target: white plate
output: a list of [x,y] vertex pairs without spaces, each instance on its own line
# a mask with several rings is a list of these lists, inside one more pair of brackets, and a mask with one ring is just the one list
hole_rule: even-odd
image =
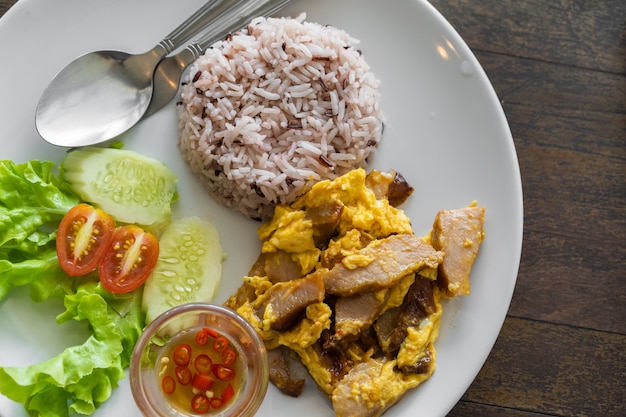
[[[309,20],[342,28],[361,41],[360,48],[382,84],[383,108],[387,121],[382,144],[372,166],[384,170],[392,168],[402,173],[417,190],[404,206],[418,235],[428,233],[438,209],[463,207],[474,200],[487,207],[486,238],[472,273],[472,295],[445,303],[441,333],[437,344],[437,370],[431,379],[413,391],[388,412],[386,416],[443,416],[452,408],[472,382],[490,352],[508,310],[517,275],[521,250],[523,216],[520,174],[513,142],[502,108],[484,72],[466,44],[440,14],[425,0],[395,0],[393,7],[381,0],[298,0],[282,14],[293,15],[306,10]],[[147,51],[204,1],[132,0],[86,1],[82,0],[20,0],[0,21],[1,90],[0,101],[2,158],[21,162],[31,159],[60,160],[65,150],[48,145],[35,133],[34,110],[42,91],[58,70],[79,54],[99,49],[117,49],[133,52]],[[256,234],[257,224],[212,202],[187,170],[176,147],[176,118],[174,103],[122,136],[128,147],[161,159],[179,175],[181,201],[174,215],[198,214],[215,221],[227,253],[221,290],[216,301],[221,302],[237,287],[259,249]],[[53,318],[62,309],[57,300],[39,305],[30,302],[26,291],[16,290],[0,307],[0,366],[21,366],[53,356],[72,344],[82,343],[86,334],[80,325],[56,325]],[[310,383],[300,399],[287,398],[271,387],[258,416],[333,416],[329,403]],[[110,398],[94,415],[138,416],[126,379]],[[1,416],[26,416],[22,406],[0,396]]]

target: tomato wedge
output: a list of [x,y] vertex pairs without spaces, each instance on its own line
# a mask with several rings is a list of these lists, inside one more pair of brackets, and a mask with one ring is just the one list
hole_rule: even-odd
[[99,268],[100,279],[103,286],[111,292],[119,294],[129,292],[141,286],[152,272],[158,259],[159,247],[158,239],[152,234],[135,225],[127,225],[115,229],[110,243]]
[[77,276],[84,275],[96,269],[103,258],[110,244],[115,227],[115,222],[108,214],[90,205],[81,203],[70,209],[63,218],[60,224],[56,240],[56,248],[60,266],[69,276]]

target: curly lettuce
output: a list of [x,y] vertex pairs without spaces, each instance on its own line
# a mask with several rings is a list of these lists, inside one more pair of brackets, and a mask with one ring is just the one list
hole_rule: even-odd
[[71,413],[90,414],[111,395],[112,391],[125,376],[124,370],[128,367],[133,348],[143,328],[145,316],[141,308],[141,290],[118,296],[102,288],[96,276],[69,278],[58,265],[55,243],[58,225],[64,214],[79,201],[54,172],[55,165],[51,162],[32,161],[22,164],[16,164],[10,161],[0,161],[0,301],[8,296],[12,289],[19,286],[30,286],[30,297],[35,301],[57,298],[64,303],[65,311],[55,318],[58,325],[71,321],[87,321],[93,334],[81,345],[69,347],[57,356],[43,362],[24,367],[0,367],[0,393],[15,401],[23,403],[30,416],[51,417],[66,417]]
[[55,173],[55,163],[48,161],[31,161],[19,164],[4,159],[0,164],[0,301],[6,297],[14,287],[31,285],[31,297],[36,301],[41,301],[51,296],[62,296],[69,290],[64,287],[67,276],[60,267],[56,255],[55,240],[58,226],[65,213],[80,201]]
[[78,286],[75,293],[64,296],[65,311],[57,317],[57,322],[61,324],[70,320],[86,320],[93,333],[83,344],[67,348],[60,354],[48,360],[26,367],[0,367],[0,392],[15,401],[23,403],[30,416],[53,417],[67,416],[72,412],[88,415],[94,412],[97,407],[111,396],[112,391],[125,376],[124,370],[129,366],[132,350],[142,330],[145,317],[141,308],[141,292],[137,291],[123,295],[115,295],[103,289],[98,281],[90,280]]

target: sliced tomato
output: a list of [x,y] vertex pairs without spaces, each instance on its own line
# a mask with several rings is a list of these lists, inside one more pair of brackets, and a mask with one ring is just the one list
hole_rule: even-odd
[[101,210],[87,204],[78,204],[68,211],[61,221],[56,240],[56,248],[60,266],[69,276],[78,276],[87,274],[97,268],[104,256],[110,244],[115,227],[115,222],[110,216]]
[[124,293],[134,290],[143,284],[154,269],[158,258],[159,248],[158,239],[152,234],[135,225],[126,225],[115,230],[111,241],[99,268],[99,273],[102,284],[106,289],[114,293]]

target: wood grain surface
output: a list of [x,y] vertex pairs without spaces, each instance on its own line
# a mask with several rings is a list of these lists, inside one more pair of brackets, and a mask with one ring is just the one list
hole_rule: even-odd
[[[626,4],[624,0],[431,0],[432,4],[447,18],[475,53],[497,92],[510,125],[519,159],[523,185],[525,218],[523,251],[517,284],[507,318],[492,352],[472,385],[450,413],[449,417],[536,417],[540,416],[619,417],[626,415]],[[13,6],[15,0],[0,0],[0,16]]]

